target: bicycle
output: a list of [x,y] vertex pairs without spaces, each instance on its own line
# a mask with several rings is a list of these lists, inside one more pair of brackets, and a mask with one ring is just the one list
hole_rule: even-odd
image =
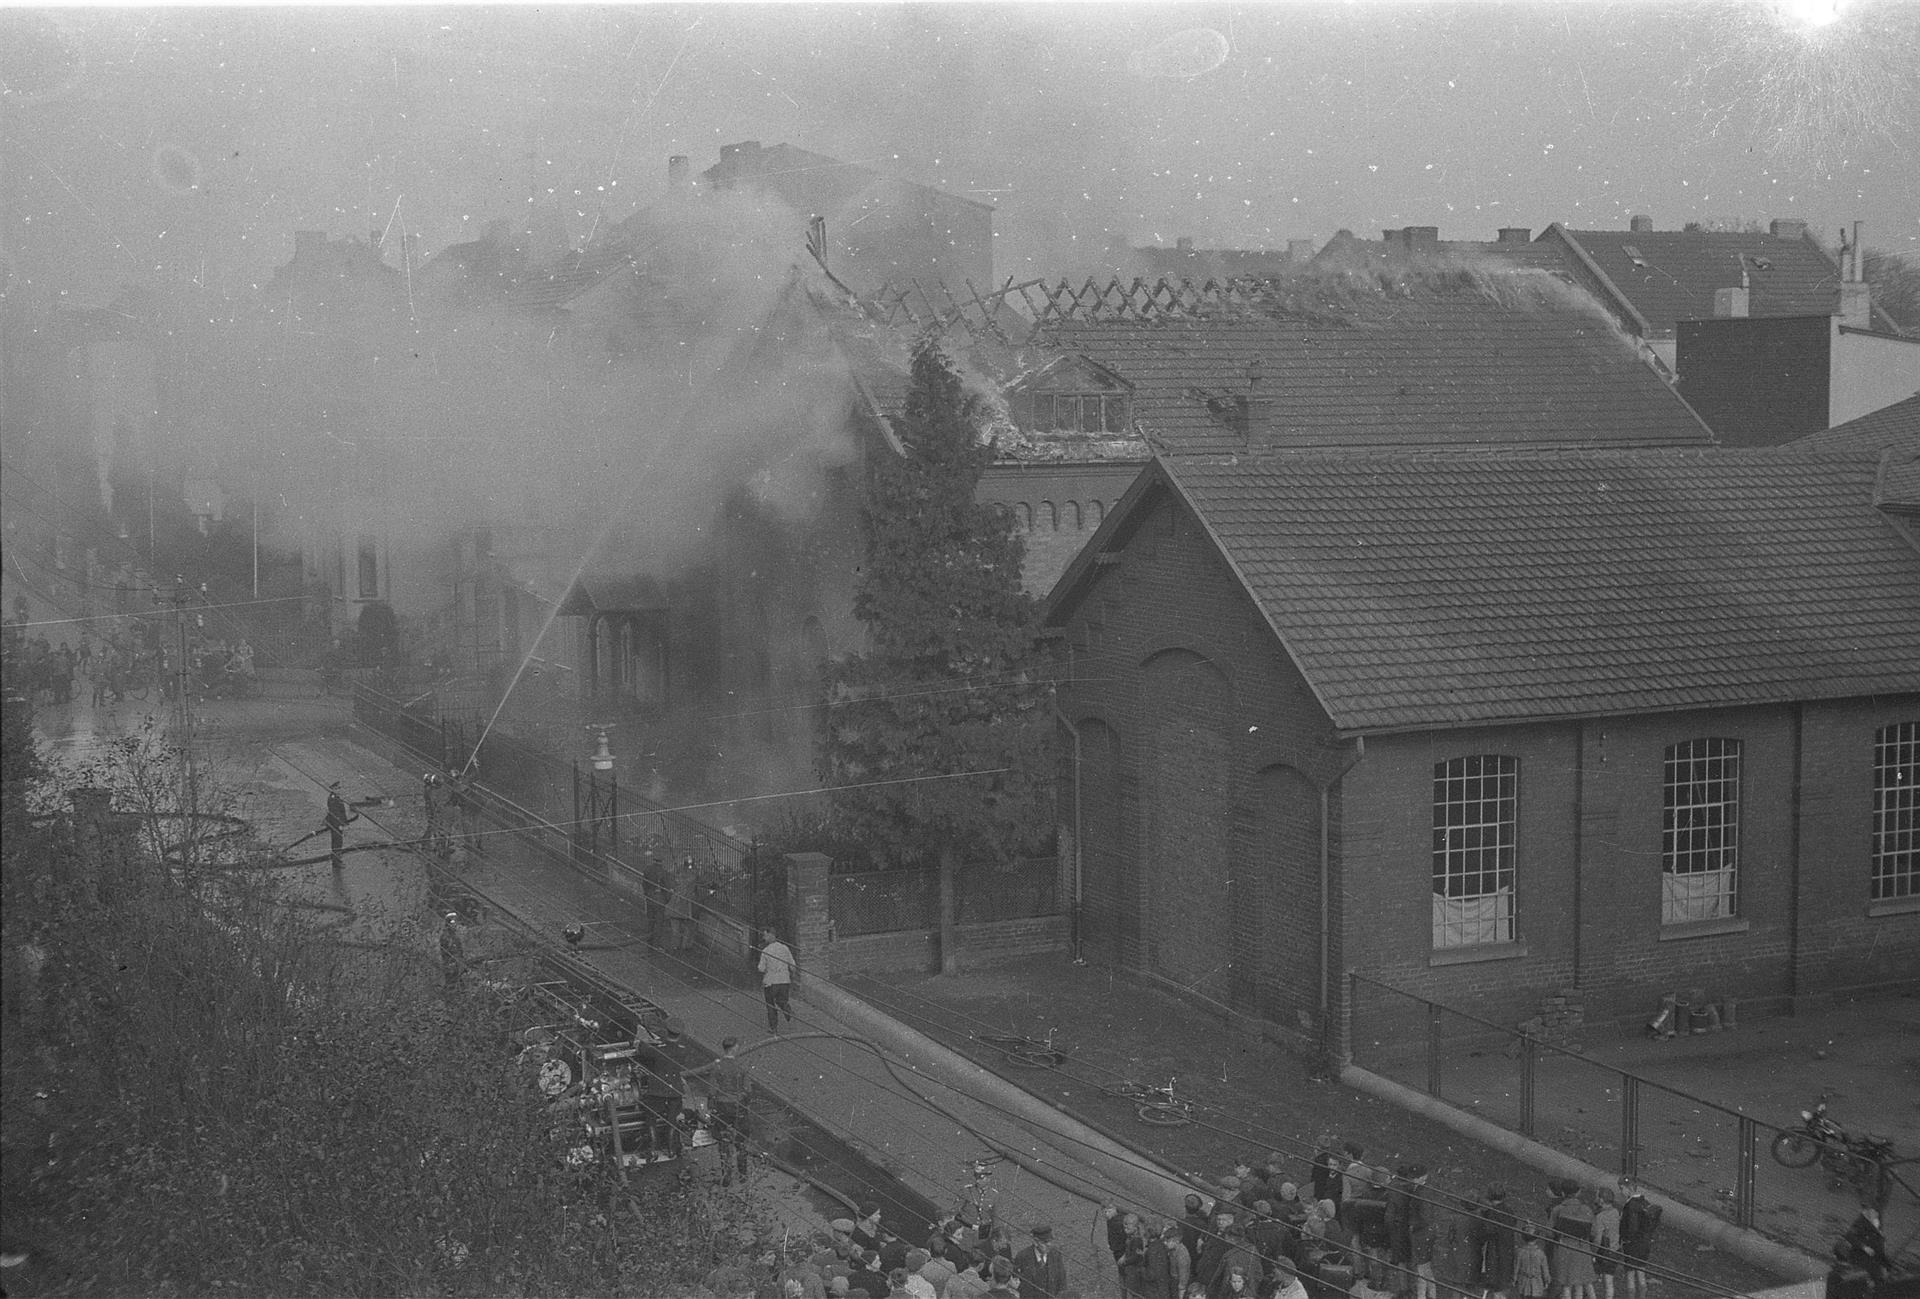
[[1138,1120],[1151,1126],[1170,1127],[1190,1125],[1195,1120],[1194,1103],[1175,1094],[1174,1078],[1163,1086],[1150,1086],[1125,1079],[1101,1085],[1101,1091],[1108,1097],[1134,1103]]
[[1057,1068],[1069,1059],[1068,1053],[1055,1047],[1054,1042],[1057,1029],[1049,1027],[1045,1039],[1035,1039],[1021,1034],[973,1034],[973,1040],[990,1047],[1000,1050],[1009,1063],[1021,1068]]

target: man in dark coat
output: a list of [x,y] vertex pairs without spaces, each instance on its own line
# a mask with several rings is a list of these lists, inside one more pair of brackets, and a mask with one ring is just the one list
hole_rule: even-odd
[[1512,1286],[1518,1254],[1517,1219],[1507,1205],[1507,1193],[1504,1187],[1496,1184],[1489,1187],[1483,1199],[1470,1208],[1469,1242],[1475,1285],[1495,1294],[1505,1294]]
[[1037,1225],[1031,1231],[1033,1243],[1014,1257],[1014,1271],[1020,1283],[1018,1290],[1021,1299],[1033,1299],[1036,1295],[1046,1299],[1057,1299],[1066,1290],[1067,1276],[1064,1255],[1052,1243],[1051,1226]]
[[358,812],[351,812],[340,792],[340,782],[333,782],[329,787],[326,816],[324,823],[330,836],[330,857],[332,869],[343,870],[344,828],[359,817]]

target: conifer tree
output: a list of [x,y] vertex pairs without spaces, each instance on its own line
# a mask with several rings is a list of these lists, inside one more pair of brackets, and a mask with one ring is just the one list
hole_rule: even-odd
[[942,965],[952,965],[953,871],[963,861],[1007,862],[1042,845],[1052,825],[1053,736],[1049,689],[1036,643],[1037,606],[1020,585],[1024,546],[1006,506],[974,499],[993,450],[979,438],[976,406],[935,338],[927,335],[913,348],[910,392],[896,429],[906,455],[881,459],[871,471],[862,513],[867,559],[856,588],[854,609],[869,631],[869,649],[829,664],[820,759],[825,783],[835,787],[834,811],[839,830],[868,844],[882,860],[937,864],[941,870]]

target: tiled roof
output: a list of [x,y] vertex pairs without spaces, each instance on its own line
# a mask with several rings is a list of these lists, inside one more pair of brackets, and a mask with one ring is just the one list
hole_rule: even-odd
[[1920,440],[1920,394],[1839,425],[1797,439],[1787,445],[1804,450],[1845,450],[1866,447],[1882,449],[1896,442]]
[[1657,334],[1671,334],[1680,320],[1713,318],[1715,290],[1741,286],[1743,257],[1750,291],[1750,316],[1832,315],[1838,310],[1840,275],[1834,263],[1819,246],[1804,236],[1781,238],[1768,233],[1685,231],[1560,230],[1584,252]]
[[[1817,454],[1776,448],[1752,451],[1536,452],[1160,459],[1106,525],[1108,535],[1156,477],[1182,494],[1220,546],[1338,727],[1353,731],[1409,729],[1920,691],[1920,555],[1871,504],[1880,457],[1873,452]],[[1094,566],[1083,555],[1049,599],[1056,617]]]
[[1705,444],[1711,435],[1594,304],[1583,310],[1568,286],[1522,275],[1508,278],[1509,305],[1470,288],[1405,296],[1388,295],[1345,320],[1278,319],[1249,312],[1213,318],[1082,320],[1048,327],[1045,338],[1117,372],[1135,387],[1135,416],[1143,432],[1173,454],[1245,451],[1248,437],[1224,412],[1251,392],[1250,366],[1258,369],[1259,398],[1271,401],[1266,438],[1276,447],[1420,446],[1435,443]]

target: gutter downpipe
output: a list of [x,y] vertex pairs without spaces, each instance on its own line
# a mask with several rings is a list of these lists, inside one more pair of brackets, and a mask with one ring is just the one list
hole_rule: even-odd
[[1057,693],[1050,697],[1050,706],[1054,716],[1073,738],[1073,793],[1074,805],[1073,850],[1070,911],[1070,949],[1073,962],[1077,965],[1085,963],[1082,953],[1083,858],[1082,752],[1080,731],[1058,706]]
[[1335,1037],[1330,1016],[1331,1003],[1330,986],[1331,972],[1330,942],[1331,932],[1330,893],[1331,857],[1330,809],[1332,789],[1365,757],[1365,736],[1356,734],[1352,754],[1319,790],[1320,851],[1319,856],[1319,1005],[1324,1043],[1329,1049],[1329,1053],[1345,1058],[1344,1048],[1334,1052]]

